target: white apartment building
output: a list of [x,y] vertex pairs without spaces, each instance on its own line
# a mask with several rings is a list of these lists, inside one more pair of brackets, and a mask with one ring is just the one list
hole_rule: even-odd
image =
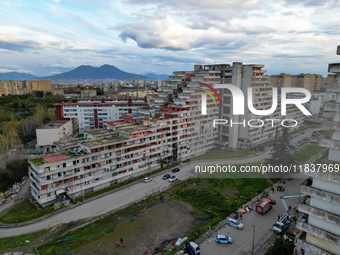
[[55,104],[56,108],[57,119],[61,120],[64,119],[78,119],[79,125],[79,132],[81,133],[85,130],[95,128],[106,128],[106,122],[111,121],[122,119],[122,114],[132,113],[136,112],[138,108],[146,105],[143,98],[99,98],[97,99],[73,99],[73,103],[65,103]]

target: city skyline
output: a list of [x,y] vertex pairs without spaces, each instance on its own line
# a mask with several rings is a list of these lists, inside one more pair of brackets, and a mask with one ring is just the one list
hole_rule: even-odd
[[171,75],[175,70],[192,70],[193,64],[204,64],[240,62],[264,64],[269,74],[289,73],[293,74],[306,73],[316,73],[327,76],[327,63],[337,61],[333,47],[338,44],[340,37],[335,28],[340,21],[336,11],[340,1],[301,1],[298,5],[290,0],[285,0],[276,2],[256,0],[239,3],[235,1],[156,1],[152,0],[104,1],[97,3],[85,0],[76,2],[63,0],[41,1],[4,1],[0,2],[0,13],[2,17],[0,24],[0,72],[22,72],[42,76],[51,75],[71,70],[80,65],[99,66],[105,64],[111,64],[124,71],[142,74],[151,73]]

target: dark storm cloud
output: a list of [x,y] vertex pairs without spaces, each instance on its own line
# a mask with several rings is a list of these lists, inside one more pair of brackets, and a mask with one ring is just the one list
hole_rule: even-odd
[[13,51],[22,52],[26,50],[33,49],[42,48],[41,44],[34,41],[29,40],[17,41],[8,41],[0,40],[0,49],[4,49],[6,50]]

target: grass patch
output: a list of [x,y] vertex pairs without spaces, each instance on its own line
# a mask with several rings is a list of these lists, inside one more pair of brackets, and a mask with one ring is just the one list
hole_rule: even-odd
[[211,150],[204,154],[194,158],[192,160],[212,159],[234,158],[236,158],[245,157],[250,155],[254,152],[252,151],[243,151],[239,150],[235,151],[227,151],[215,150]]
[[78,134],[76,138],[83,138],[84,136],[84,134]]
[[325,147],[322,147],[317,144],[309,144],[299,149],[299,151],[294,152],[292,155],[295,160],[297,164],[301,164],[305,162],[325,149]]
[[165,192],[169,196],[174,199],[188,203],[198,209],[210,214],[212,213],[217,217],[225,218],[243,204],[247,202],[270,186],[268,179],[249,179],[234,179],[226,178],[202,179],[191,179],[181,183],[173,188]]
[[132,212],[138,215],[146,208],[149,208],[156,205],[160,202],[159,196],[154,196],[147,199],[106,216],[68,233],[60,237],[56,237],[51,240],[46,244],[39,247],[38,250],[40,254],[69,254],[69,250],[66,248],[66,244],[72,251],[83,244],[90,242],[103,235],[106,233],[112,232],[118,225],[123,224],[132,220],[135,216],[130,213]]
[[0,219],[1,222],[9,224],[24,222],[43,216],[54,211],[54,210],[53,206],[48,206],[48,207],[37,210],[34,206],[29,200],[26,200],[14,205],[10,210],[3,215]]
[[[10,252],[11,252],[9,249],[25,247],[25,246],[29,246],[35,239],[44,235],[50,231],[48,230],[43,230],[41,231],[29,234],[13,237],[4,238],[0,239],[0,251],[5,252],[5,251]],[[25,241],[29,239],[30,243],[26,243]]]
[[41,164],[45,163],[45,162],[43,158],[35,158],[37,159],[33,159],[30,161],[36,164]]
[[[131,183],[138,180],[144,179],[144,178],[157,173],[161,172],[179,165],[180,164],[173,164],[168,166],[154,171],[146,174],[135,177],[125,181],[119,183],[113,186],[108,187],[91,193],[85,195],[84,198],[84,199],[88,199],[99,195],[107,192],[121,187]],[[83,199],[80,197],[79,197],[75,200],[80,201]]]
[[322,130],[318,133],[320,133],[320,135],[327,135],[332,133],[332,130]]

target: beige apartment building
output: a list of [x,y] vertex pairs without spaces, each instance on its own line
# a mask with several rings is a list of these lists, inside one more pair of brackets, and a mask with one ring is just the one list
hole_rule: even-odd
[[50,80],[45,80],[25,81],[27,80],[21,81],[10,80],[8,81],[1,81],[0,79],[0,96],[5,95],[20,95],[32,93],[34,91],[52,91],[51,83]]
[[271,75],[270,77],[271,85],[274,87],[297,87],[304,88],[310,91],[310,92],[319,91],[321,90],[322,79],[322,75],[314,74],[308,74],[310,73],[304,74],[294,75],[282,73],[278,75]]

